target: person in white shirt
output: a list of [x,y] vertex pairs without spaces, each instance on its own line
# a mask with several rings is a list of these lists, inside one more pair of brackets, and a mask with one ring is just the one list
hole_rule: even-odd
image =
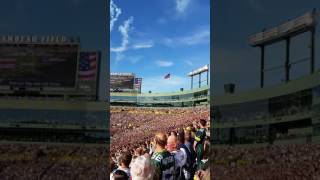
[[119,160],[119,167],[114,171],[110,174],[110,180],[114,180],[114,172],[116,172],[118,170],[124,171],[128,176],[130,180],[130,177],[131,179],[130,170],[129,166],[132,159],[132,157],[131,153],[126,151],[127,152],[124,152],[120,155]]
[[133,180],[153,180],[155,176],[155,169],[152,165],[151,162],[150,155],[146,154],[144,154],[146,155],[138,156],[132,164],[131,167],[130,171],[132,179]]
[[182,172],[182,167],[186,164],[187,156],[185,151],[181,149],[178,149],[177,145],[178,141],[176,136],[172,135],[168,137],[167,144],[167,150],[174,155],[175,161],[175,179],[179,180],[184,179],[184,176]]

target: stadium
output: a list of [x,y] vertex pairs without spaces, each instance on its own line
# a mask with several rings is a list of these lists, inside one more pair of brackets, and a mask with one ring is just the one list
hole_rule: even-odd
[[[128,106],[151,107],[192,107],[202,105],[209,105],[209,94],[210,94],[208,82],[208,65],[207,65],[193,72],[189,73],[189,75],[191,78],[191,89],[185,91],[182,87],[179,92],[167,93],[152,93],[150,90],[149,93],[141,93],[142,78],[135,78],[133,73],[122,74],[116,73],[111,74],[111,87],[110,102],[111,106]],[[193,76],[199,75],[199,84],[198,88],[193,88]],[[201,80],[201,73],[207,73],[207,80]],[[207,84],[202,85],[203,81]],[[127,90],[131,87],[131,91]],[[123,78],[119,78],[120,75]],[[127,76],[129,74],[132,76]]]
[[[193,81],[194,76],[199,76],[199,83],[198,87],[188,90],[180,89],[180,91],[174,92],[154,93],[150,91],[145,93],[141,92],[141,87],[143,83],[143,78],[136,78],[134,73],[111,73],[110,82],[111,91],[110,96],[110,106],[111,120],[110,118],[111,159],[115,164],[111,164],[112,169],[116,170],[115,165],[120,157],[128,151],[133,155],[133,162],[136,157],[153,151],[153,140],[156,133],[163,132],[169,137],[170,133],[177,134],[182,129],[188,127],[196,127],[197,121],[204,119],[208,121],[207,131],[207,137],[210,138],[209,96],[209,90],[208,79],[201,81],[201,74],[207,74],[207,79],[209,73],[208,64],[206,66],[188,74]],[[207,159],[209,151],[207,147],[207,154],[205,159]],[[205,168],[208,170],[208,163]],[[209,139],[205,141],[209,144]]]
[[[316,17],[318,13],[314,10],[296,18],[288,21],[282,24],[253,35],[249,37],[249,42],[251,46],[260,48],[261,56],[260,79],[260,88],[250,90],[241,92],[235,92],[235,84],[229,84],[225,85],[225,94],[220,96],[214,96],[213,108],[212,112],[213,118],[212,126],[213,130],[213,141],[214,147],[212,151],[212,158],[213,166],[211,170],[217,179],[281,179],[285,178],[298,179],[315,179],[319,178],[319,170],[320,164],[314,160],[319,159],[318,148],[319,150],[320,134],[320,107],[319,95],[320,85],[320,70],[315,68],[315,39]],[[284,68],[285,80],[283,83],[267,87],[265,87],[264,80],[264,74],[267,70],[264,65],[265,57],[264,51],[266,46],[272,46],[275,42],[286,41],[286,56]],[[298,64],[302,62],[290,62],[290,39],[304,33],[310,33],[310,56],[303,61],[308,63],[310,68],[308,75],[295,79],[291,79],[290,67]],[[264,172],[263,177],[260,172]]]
[[[88,51],[80,49],[81,42],[79,37],[56,36],[2,35],[0,39],[0,136],[1,143],[0,179],[33,179],[37,177],[41,179],[58,179],[62,178],[81,179],[94,179],[105,177],[107,166],[102,161],[106,155],[106,142],[108,138],[107,117],[105,102],[98,100],[100,51]],[[87,169],[86,173],[81,169]]]

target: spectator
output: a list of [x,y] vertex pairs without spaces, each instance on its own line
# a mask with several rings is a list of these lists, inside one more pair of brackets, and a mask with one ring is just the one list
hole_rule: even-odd
[[167,150],[174,155],[175,161],[175,175],[176,179],[184,179],[184,176],[182,172],[182,168],[186,163],[187,156],[185,151],[184,150],[180,150],[177,146],[178,146],[178,141],[176,136],[172,135],[168,137],[167,144]]
[[131,177],[130,172],[129,166],[132,159],[132,156],[130,152],[126,151],[124,152],[123,152],[121,156],[119,158],[119,165],[118,169],[117,169],[113,172],[110,174],[110,179],[113,179],[114,177],[114,172],[116,172],[118,170],[124,171],[127,175],[129,177]]
[[113,174],[113,178],[112,179],[110,178],[112,180],[128,180],[129,178],[129,177],[126,172],[125,172],[121,170],[116,170]]
[[178,137],[179,143],[179,148],[185,153],[186,157],[186,162],[183,166],[182,168],[182,172],[184,176],[184,179],[189,180],[194,176],[195,163],[195,159],[196,157],[192,147],[189,140],[191,135],[190,131],[186,131],[186,133],[182,128],[181,130],[180,128]]
[[197,168],[195,169],[200,170],[202,167],[202,162],[204,150],[204,143],[206,135],[206,120],[202,119],[200,119],[200,123],[199,124],[200,128],[196,133],[195,137],[194,148],[196,152],[197,156]]
[[208,169],[204,171],[202,170],[197,171],[195,175],[194,180],[207,180],[214,179],[210,177],[210,169]]
[[150,180],[157,179],[155,176],[155,170],[151,163],[151,160],[149,155],[144,155],[137,157],[135,161],[133,163],[131,167],[131,175],[133,180]]
[[156,175],[161,178],[159,179],[166,180],[174,179],[175,175],[175,160],[173,155],[165,149],[166,144],[167,142],[167,138],[165,134],[163,133],[157,133],[155,137],[155,151],[153,154],[151,159],[152,163],[156,170]]

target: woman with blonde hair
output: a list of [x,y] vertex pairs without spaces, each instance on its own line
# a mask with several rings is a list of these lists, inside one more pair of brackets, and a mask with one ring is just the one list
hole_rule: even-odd
[[146,154],[136,158],[134,162],[132,163],[131,168],[131,174],[132,180],[151,180],[155,179],[155,170],[151,163],[150,156],[147,154]]

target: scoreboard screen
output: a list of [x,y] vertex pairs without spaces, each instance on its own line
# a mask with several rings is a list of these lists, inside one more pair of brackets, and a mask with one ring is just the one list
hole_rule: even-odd
[[21,87],[75,87],[77,69],[79,45],[77,44],[22,44],[16,43],[6,44],[0,44],[0,86]]
[[110,90],[113,91],[119,91],[134,90],[134,83],[135,75],[132,73],[111,73],[110,78]]

